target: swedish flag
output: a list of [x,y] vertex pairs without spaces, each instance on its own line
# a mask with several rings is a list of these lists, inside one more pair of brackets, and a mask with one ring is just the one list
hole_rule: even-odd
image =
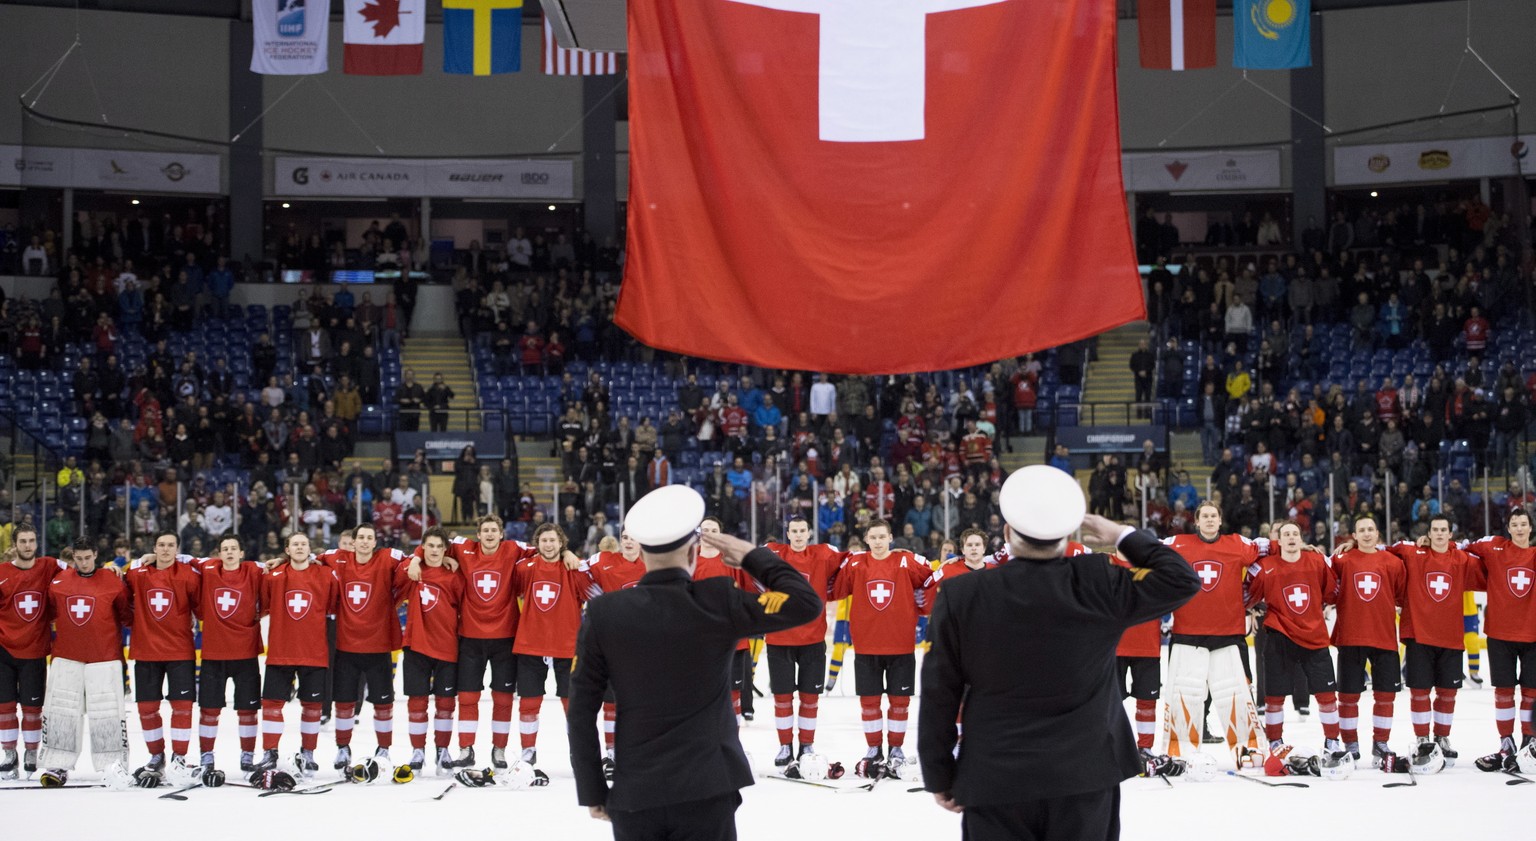
[[1310,0],[1234,0],[1234,67],[1257,69],[1284,69],[1310,66]]
[[520,71],[523,0],[443,0],[444,73],[483,75]]

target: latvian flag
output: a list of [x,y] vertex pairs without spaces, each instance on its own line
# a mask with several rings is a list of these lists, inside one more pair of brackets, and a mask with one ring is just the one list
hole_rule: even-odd
[[422,73],[425,20],[425,0],[345,0],[344,25],[344,73],[361,75],[418,75]]
[[613,52],[561,48],[556,41],[550,23],[546,17],[543,23],[543,72],[548,75],[610,75],[618,72],[617,53]]
[[1215,38],[1216,0],[1139,0],[1138,12],[1140,64],[1142,68],[1179,70],[1214,67],[1216,63]]

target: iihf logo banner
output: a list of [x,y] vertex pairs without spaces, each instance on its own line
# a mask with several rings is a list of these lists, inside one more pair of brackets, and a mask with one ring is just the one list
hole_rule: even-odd
[[254,43],[251,65],[252,72],[270,75],[300,75],[326,73],[330,3],[326,0],[252,0]]
[[935,370],[979,364],[1076,340],[1144,316],[1121,178],[1115,82],[1116,5],[1106,0],[637,0],[629,8],[631,150],[628,245],[617,323],[649,345],[690,355],[770,367],[857,373]]

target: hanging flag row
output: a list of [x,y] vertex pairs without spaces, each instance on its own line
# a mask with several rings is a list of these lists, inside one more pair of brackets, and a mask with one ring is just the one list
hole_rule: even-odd
[[[1216,0],[1138,0],[1138,37],[1141,67],[1149,69],[1185,70],[1216,67]],[[1310,0],[1233,0],[1234,66],[1247,69],[1285,69],[1310,66]]]
[[[344,73],[358,75],[418,75],[422,73],[427,0],[345,0],[343,25]],[[470,75],[490,75],[521,71],[522,22],[523,0],[443,0],[444,73]],[[271,75],[298,75],[326,73],[330,3],[325,0],[252,0],[254,43],[251,71]],[[556,44],[548,21],[544,22],[543,72],[550,75],[602,75],[618,73],[617,53],[561,48]]]

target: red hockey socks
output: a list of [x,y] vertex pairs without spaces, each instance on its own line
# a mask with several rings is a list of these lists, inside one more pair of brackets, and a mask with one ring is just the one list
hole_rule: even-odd
[[40,745],[42,734],[42,708],[33,706],[21,706],[21,739],[26,749],[37,749]]
[[524,749],[535,748],[539,727],[540,712],[543,700],[542,696],[523,697],[518,700],[520,745]]
[[11,750],[16,748],[19,736],[19,724],[16,702],[0,704],[0,748]]
[[1316,693],[1315,695],[1319,708],[1319,720],[1324,731],[1325,739],[1340,739],[1340,719],[1337,693],[1332,692]]
[[1533,720],[1533,711],[1536,711],[1536,687],[1523,687],[1521,690],[1519,712],[1522,735],[1529,736],[1536,734],[1536,720]]
[[507,746],[511,729],[512,712],[514,704],[514,692],[492,691],[493,706],[492,713],[492,741],[493,747],[505,748]]
[[1373,695],[1374,699],[1373,708],[1373,741],[1388,742],[1390,738],[1393,723],[1396,692],[1375,691]]
[[254,752],[256,747],[256,739],[258,732],[258,710],[237,710],[238,734],[241,750],[245,752]]
[[428,723],[428,700],[426,696],[408,696],[407,701],[408,727],[408,736],[411,747],[417,750],[425,750]]
[[1283,740],[1284,719],[1283,710],[1284,696],[1265,696],[1264,725],[1266,739],[1270,742]]
[[1495,687],[1494,692],[1494,715],[1498,734],[1502,738],[1512,738],[1516,716],[1515,691],[1514,687]]
[[343,703],[339,702],[335,704],[333,721],[335,736],[335,742],[338,747],[350,746],[356,717],[356,705],[352,703]]
[[616,704],[606,702],[602,704],[604,744],[606,750],[611,751],[614,746],[616,717]]
[[[801,692],[799,696],[799,717],[797,722],[799,733],[799,742],[802,746],[814,744],[819,702],[819,694]],[[788,743],[780,741],[783,745]]]
[[474,746],[478,724],[480,692],[460,691],[457,696],[459,727],[459,744],[461,748]]
[[888,696],[887,739],[889,746],[894,748],[903,746],[907,726],[910,697],[904,696]]
[[320,729],[321,711],[321,704],[317,702],[301,702],[301,749],[312,751],[316,748]]
[[1434,707],[1434,736],[1439,737],[1448,737],[1451,731],[1454,715],[1457,690],[1449,688],[1437,687],[1435,691]]
[[880,747],[882,743],[882,729],[880,703],[880,696],[860,696],[861,717],[867,746],[872,747]]
[[213,751],[215,746],[221,710],[222,709],[202,707],[199,713],[199,745],[201,753],[208,753]]
[[[434,743],[437,748],[448,748],[452,738],[455,698],[451,696],[439,696],[435,698],[434,715]],[[470,733],[472,744],[474,732],[472,728]],[[463,731],[461,730],[461,745],[463,737]]]
[[787,746],[792,744],[795,721],[794,716],[793,694],[774,694],[775,725],[780,745]]
[[1137,747],[1151,751],[1153,747],[1156,730],[1157,712],[1157,701],[1153,699],[1136,699],[1135,706],[1135,721],[1137,736]]
[[1430,689],[1410,689],[1411,718],[1414,732],[1416,737],[1425,737],[1430,735],[1431,713]]
[[373,706],[373,722],[377,747],[387,749],[392,746],[393,726],[393,703],[389,704],[377,704]]
[[277,749],[284,727],[284,702],[264,698],[261,702],[262,726],[261,724],[263,750],[273,750]]
[[137,704],[143,737],[149,752],[152,756],[163,754],[165,750],[164,733],[159,701],[142,701]]
[[1340,737],[1346,745],[1359,743],[1358,724],[1360,693],[1339,693],[1339,699]]
[[179,756],[186,756],[189,748],[191,739],[193,700],[176,700],[170,702],[171,710],[171,718],[170,735],[172,754]]

